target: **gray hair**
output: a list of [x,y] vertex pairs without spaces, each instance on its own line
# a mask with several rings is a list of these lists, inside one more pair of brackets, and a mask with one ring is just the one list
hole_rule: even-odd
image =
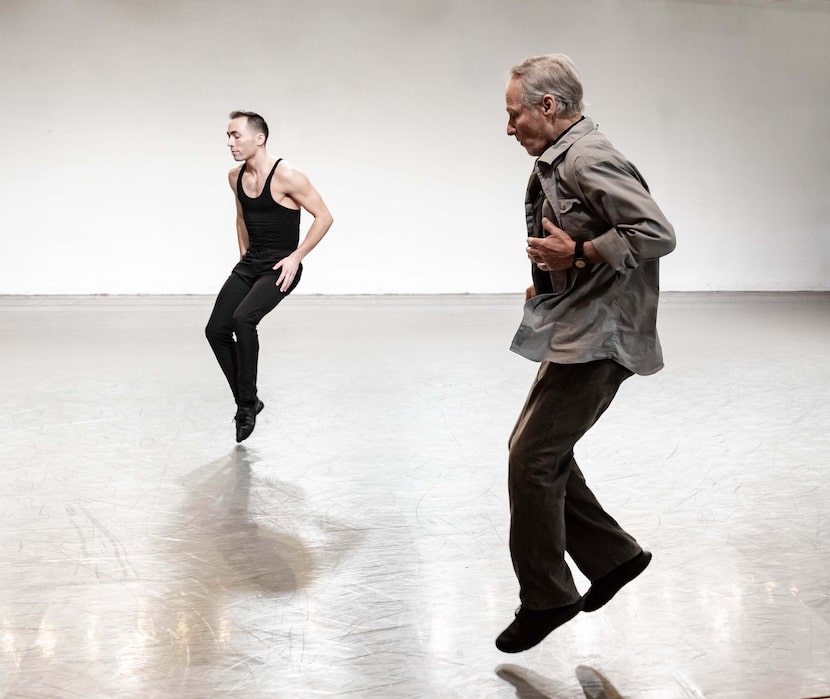
[[511,69],[511,77],[520,79],[522,84],[522,101],[526,106],[535,107],[540,105],[545,94],[550,94],[555,98],[557,106],[556,112],[559,117],[567,118],[580,115],[583,110],[583,87],[577,71],[570,57],[564,54],[552,54],[528,58]]

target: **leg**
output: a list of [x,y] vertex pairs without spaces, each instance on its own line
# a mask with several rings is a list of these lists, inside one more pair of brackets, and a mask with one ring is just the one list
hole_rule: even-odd
[[237,370],[238,402],[241,408],[252,409],[258,402],[256,385],[259,348],[257,326],[264,316],[276,307],[292,291],[282,292],[276,284],[277,274],[268,274],[259,277],[254,283],[251,289],[233,313],[232,324],[237,341]]
[[[571,554],[588,566],[592,565],[592,552],[583,553],[579,533],[589,533],[603,542],[603,549],[614,545],[613,540],[626,542],[626,554],[630,550],[629,537],[605,513],[587,489],[579,487],[579,474],[570,487],[585,500],[585,506],[569,511],[566,506],[569,484],[574,475],[573,447],[609,406],[621,383],[631,373],[610,359],[575,365],[543,364],[511,437],[509,461],[509,489],[511,512],[510,549],[519,584],[522,607],[534,610],[544,610],[574,604],[580,597],[563,556],[572,538],[567,530],[568,520],[577,522],[576,538],[580,543]],[[597,527],[586,525],[580,530],[581,517],[598,516],[602,524]],[[587,535],[584,546],[597,545]],[[612,543],[606,543],[610,531]],[[586,505],[591,499],[596,507]]]
[[239,402],[237,383],[237,358],[236,343],[233,336],[233,317],[236,309],[249,292],[252,285],[233,271],[219,292],[212,312],[205,330],[206,337],[228,382],[236,402]]
[[565,504],[566,549],[577,566],[589,580],[596,580],[614,568],[637,556],[642,550],[636,540],[621,528],[619,524],[604,510],[586,483],[585,479],[575,460],[572,457],[569,477],[567,482]]
[[[511,514],[510,548],[517,577],[519,581],[521,606],[514,621],[497,637],[496,646],[504,652],[521,652],[538,644],[552,631],[578,614],[585,604],[575,586],[564,556],[571,538],[566,525],[575,516],[569,512],[570,481],[574,479],[574,492],[589,500],[587,493],[578,489],[580,474],[573,458],[573,446],[598,419],[610,403],[622,382],[631,373],[613,361],[606,360],[577,365],[542,364],[510,440],[509,487]],[[610,519],[593,499],[599,512],[605,517],[604,524],[610,528]],[[592,509],[586,506],[585,515]]]
[[565,522],[566,526],[567,549],[577,566],[593,583],[583,598],[583,610],[587,612],[595,611],[612,599],[621,588],[645,570],[651,560],[651,553],[644,551],[634,539],[620,527],[618,523],[604,511],[587,485],[574,460],[566,492]]

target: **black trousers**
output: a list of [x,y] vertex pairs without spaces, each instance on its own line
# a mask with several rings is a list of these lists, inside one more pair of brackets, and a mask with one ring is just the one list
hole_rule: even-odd
[[282,292],[276,284],[280,271],[273,271],[273,266],[289,253],[280,251],[249,251],[235,267],[219,293],[205,331],[208,341],[227,380],[237,404],[241,407],[255,407],[257,400],[257,372],[259,349],[257,326],[264,316],[276,307],[298,285],[302,272],[301,265],[289,291]]
[[595,423],[610,404],[622,382],[632,375],[630,371],[610,359],[580,364],[565,365],[546,362],[542,364],[510,439],[509,449],[509,490],[511,513],[510,548],[515,571],[520,585],[520,600],[528,609],[547,609],[574,603],[580,596],[564,557],[566,551],[589,580],[593,581],[640,553],[641,547],[602,507],[588,486],[574,458],[574,446]]

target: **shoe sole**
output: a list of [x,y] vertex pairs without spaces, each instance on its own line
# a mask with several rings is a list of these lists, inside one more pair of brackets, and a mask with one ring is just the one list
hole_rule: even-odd
[[581,600],[570,606],[572,610],[552,623],[542,628],[536,630],[530,637],[526,637],[522,642],[505,642],[502,637],[509,633],[509,626],[496,640],[495,644],[498,650],[505,653],[517,653],[526,651],[542,642],[549,634],[569,621],[579,614],[582,609],[582,605]]

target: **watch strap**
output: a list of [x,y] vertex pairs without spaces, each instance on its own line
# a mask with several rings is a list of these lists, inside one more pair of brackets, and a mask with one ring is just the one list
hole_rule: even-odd
[[584,242],[581,240],[575,240],[574,262],[574,266],[578,269],[584,269],[587,265],[587,261],[584,256]]

